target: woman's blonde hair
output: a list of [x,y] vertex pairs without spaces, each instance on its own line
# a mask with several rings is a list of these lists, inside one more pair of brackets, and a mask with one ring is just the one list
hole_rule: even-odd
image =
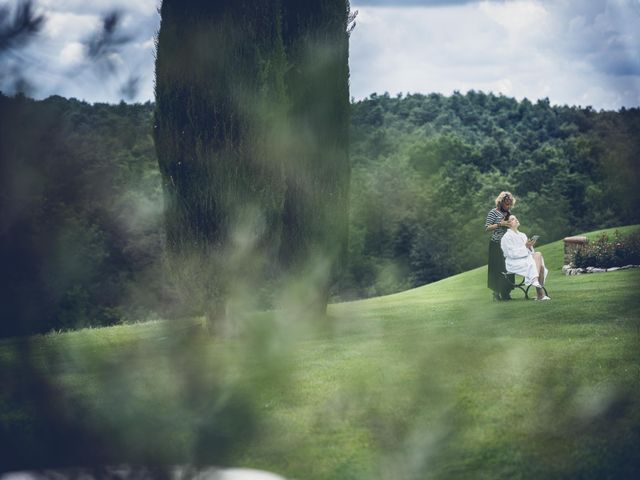
[[497,196],[495,200],[495,204],[496,208],[498,208],[505,198],[506,197],[507,197],[511,198],[512,204],[511,202],[511,207],[515,206],[516,202],[516,198],[511,193],[507,191],[503,191]]

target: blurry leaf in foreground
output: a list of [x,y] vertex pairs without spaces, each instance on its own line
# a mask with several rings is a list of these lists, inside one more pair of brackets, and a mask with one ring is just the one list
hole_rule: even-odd
[[134,76],[132,75],[124,82],[119,91],[123,98],[130,101],[134,99],[137,95],[139,90],[140,78],[139,76]]
[[121,46],[131,41],[131,37],[120,33],[119,26],[121,23],[122,13],[117,11],[112,11],[104,16],[102,20],[102,29],[94,33],[91,37],[86,40],[87,54],[88,58],[97,65],[102,64],[112,73],[116,70],[116,66],[114,62],[113,55],[117,54]]
[[6,6],[0,6],[0,55],[6,51],[23,46],[27,43],[42,29],[45,19],[45,15],[36,15],[33,11],[31,1],[23,1],[17,8],[12,19],[10,17],[10,9]]
[[[0,6],[0,62],[4,64],[0,69],[0,81],[7,92],[14,93],[31,94],[32,86],[23,73],[28,62],[20,53],[20,49],[28,44],[42,28],[46,19],[44,15],[36,15],[33,10],[31,1],[25,1],[16,6],[12,16],[10,7],[5,5]],[[9,82],[4,82],[7,77]]]

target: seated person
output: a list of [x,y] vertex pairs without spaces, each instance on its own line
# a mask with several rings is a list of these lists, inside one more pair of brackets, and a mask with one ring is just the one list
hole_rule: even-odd
[[518,230],[520,223],[513,214],[508,218],[509,228],[505,233],[501,240],[501,246],[505,259],[505,265],[508,272],[518,274],[523,276],[526,285],[532,285],[536,287],[537,295],[537,300],[549,300],[550,298],[544,294],[542,287],[548,274],[548,271],[545,266],[543,257],[539,252],[535,252],[533,248],[534,241],[527,239],[526,235]]

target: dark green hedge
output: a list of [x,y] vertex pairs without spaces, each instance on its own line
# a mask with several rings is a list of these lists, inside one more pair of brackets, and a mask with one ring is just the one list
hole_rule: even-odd
[[640,233],[632,233],[628,235],[621,235],[617,230],[611,238],[608,234],[603,234],[594,241],[588,243],[581,249],[576,251],[573,264],[579,268],[584,268],[591,267],[602,268],[621,267],[629,265],[640,265]]

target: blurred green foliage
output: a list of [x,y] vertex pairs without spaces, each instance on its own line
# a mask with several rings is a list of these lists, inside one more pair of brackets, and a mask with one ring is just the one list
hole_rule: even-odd
[[[562,276],[563,243],[559,241],[540,247],[551,273],[547,285],[553,300],[541,303],[517,298],[510,302],[492,302],[485,285],[486,268],[478,268],[426,286],[383,297],[329,305],[330,323],[320,325],[308,316],[292,316],[284,310],[249,314],[234,336],[208,336],[203,319],[147,322],[0,341],[0,471],[73,466],[97,467],[95,478],[202,478],[194,476],[159,476],[176,465],[262,468],[289,478],[339,480],[487,478],[554,479],[636,479],[640,470],[637,446],[640,441],[640,357],[638,343],[640,299],[636,293],[640,268],[598,275]],[[99,467],[122,464],[160,469],[157,474],[110,476]],[[639,231],[637,225],[623,231]]]

